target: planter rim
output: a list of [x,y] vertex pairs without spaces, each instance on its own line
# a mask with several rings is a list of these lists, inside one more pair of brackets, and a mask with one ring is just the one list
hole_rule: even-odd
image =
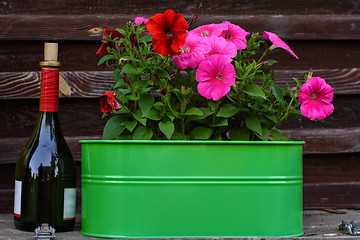
[[85,144],[113,144],[117,143],[126,144],[170,144],[175,145],[179,144],[186,145],[184,144],[207,145],[303,145],[306,143],[303,141],[234,141],[204,140],[206,141],[200,140],[95,140],[79,140],[80,143]]

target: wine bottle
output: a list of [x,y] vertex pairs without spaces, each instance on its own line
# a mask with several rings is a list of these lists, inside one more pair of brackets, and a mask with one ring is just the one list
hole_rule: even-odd
[[47,223],[58,231],[69,231],[73,230],[75,222],[76,194],[76,173],[73,158],[62,133],[58,117],[59,85],[59,72],[60,62],[57,61],[58,49],[57,43],[45,43],[44,57],[44,61],[40,62],[41,70],[40,103],[38,121],[35,129],[30,139],[21,151],[16,164],[15,181],[14,216],[14,222],[17,229],[28,231],[33,231],[43,223]]

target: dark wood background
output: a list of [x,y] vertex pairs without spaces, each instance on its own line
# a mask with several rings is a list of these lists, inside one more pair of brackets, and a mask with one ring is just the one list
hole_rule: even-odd
[[311,122],[303,117],[294,117],[282,128],[291,135],[293,140],[304,140],[304,209],[347,208],[360,208],[360,202],[360,23],[360,0],[303,0],[293,1],[279,0],[195,1],[143,0],[139,1],[95,0],[72,1],[62,0],[47,1],[39,0],[6,0],[0,2],[0,213],[9,213],[13,211],[14,170],[17,156],[33,130],[37,120],[39,91],[40,85],[38,64],[43,58],[43,45],[45,41],[54,41],[59,43],[59,59],[62,63],[60,85],[61,96],[59,113],[63,132],[73,153],[78,171],[78,184],[80,197],[80,171],[81,161],[79,139],[100,138],[105,121],[101,119],[98,96],[107,90],[112,80],[112,73],[105,67],[97,67],[98,56],[94,54],[100,46],[103,29],[119,27],[136,16],[149,17],[170,8],[183,14],[187,20],[195,14],[199,15],[197,23],[193,27],[209,23],[220,23],[226,19],[250,32],[261,32],[265,30],[275,32],[288,43],[301,60],[297,60],[285,52],[279,51],[275,57],[278,61],[276,72],[281,84],[292,82],[291,78],[295,76],[301,79],[309,69],[314,69],[314,76],[324,77],[333,87],[335,92],[334,104],[336,110],[327,120]]

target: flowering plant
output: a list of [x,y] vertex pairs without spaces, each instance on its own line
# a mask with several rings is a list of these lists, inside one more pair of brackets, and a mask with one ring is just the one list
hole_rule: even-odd
[[99,65],[108,62],[113,68],[113,77],[115,82],[111,89],[100,97],[101,109],[105,116],[112,115],[105,125],[103,139],[143,139],[206,140],[288,140],[289,136],[283,136],[277,126],[286,122],[289,115],[302,114],[311,119],[323,119],[332,113],[334,108],[331,103],[334,94],[332,89],[321,77],[312,77],[312,72],[305,76],[306,84],[294,78],[295,88],[288,85],[282,90],[275,82],[275,77],[272,68],[276,61],[268,57],[276,49],[282,49],[298,59],[290,47],[275,34],[265,31],[261,36],[258,32],[250,34],[240,27],[229,22],[204,25],[188,31],[188,26],[195,22],[196,16],[187,23],[182,15],[171,10],[167,10],[148,19],[137,17],[134,22],[128,22],[124,28],[113,30],[105,29],[102,44],[97,53],[102,57],[99,61]]

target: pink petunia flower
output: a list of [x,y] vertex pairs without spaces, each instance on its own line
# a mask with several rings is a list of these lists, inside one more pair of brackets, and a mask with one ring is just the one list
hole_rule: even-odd
[[199,37],[205,37],[216,36],[220,36],[223,31],[227,30],[227,26],[222,24],[207,24],[209,25],[204,25],[196,28],[192,30],[187,34],[192,35]]
[[144,23],[145,27],[147,23],[149,19],[148,19],[141,17],[135,17],[134,24],[135,22],[135,26],[137,26],[142,23]]
[[199,83],[197,87],[199,93],[203,96],[208,99],[212,99],[215,101],[219,99],[229,93],[231,87],[235,82],[235,69],[233,65],[229,62],[227,57],[220,55],[213,55],[208,58],[200,63],[198,68],[196,72],[196,79]]
[[144,24],[145,28],[145,29],[144,35],[146,35],[150,34],[147,29],[146,26],[147,26],[147,22],[150,20],[142,17],[135,17],[134,22],[136,28],[142,23]]
[[276,34],[270,32],[264,31],[263,36],[264,39],[268,39],[274,44],[268,49],[271,51],[276,48],[279,47],[287,51],[297,59],[299,59],[286,43],[279,38]]
[[316,118],[320,120],[325,118],[331,114],[334,110],[334,106],[331,103],[333,99],[334,93],[332,87],[328,84],[326,84],[325,80],[319,77],[310,77],[307,81],[301,88],[299,94],[299,101],[301,105],[300,109],[303,115],[307,117],[311,120],[313,120]]
[[205,59],[205,55],[210,51],[210,44],[202,38],[195,37],[190,35],[187,35],[184,45],[180,47],[181,53],[181,54],[177,56],[173,56],[173,60],[175,64],[175,66],[182,70],[186,68],[186,67],[190,68],[194,68],[197,67],[200,62]]
[[207,40],[211,47],[210,52],[209,50],[208,56],[215,55],[222,55],[228,57],[228,60],[230,63],[231,59],[237,55],[237,49],[235,45],[231,42],[225,40],[225,39],[221,37],[211,36],[213,37],[209,37]]
[[242,50],[246,48],[246,36],[250,33],[248,32],[247,32],[243,29],[242,28],[227,21],[223,23],[223,24],[227,26],[227,30],[224,30],[221,35],[221,37],[222,37],[226,40],[233,43],[236,46],[237,50]]

